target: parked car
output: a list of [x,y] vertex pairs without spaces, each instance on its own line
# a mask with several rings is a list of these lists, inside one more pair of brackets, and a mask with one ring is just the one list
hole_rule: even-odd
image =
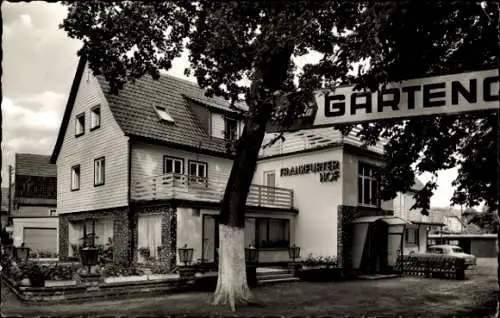
[[454,257],[461,258],[465,260],[466,269],[470,266],[475,266],[476,264],[476,258],[474,255],[465,253],[464,252],[461,247],[454,245],[435,245],[428,247],[427,252],[429,254],[441,254],[450,255]]

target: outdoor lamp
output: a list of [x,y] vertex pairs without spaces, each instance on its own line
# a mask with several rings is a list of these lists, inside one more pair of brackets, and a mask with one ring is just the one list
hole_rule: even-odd
[[251,245],[250,244],[248,248],[245,248],[245,258],[247,263],[255,263],[257,260],[257,249]]
[[185,244],[183,248],[180,248],[178,249],[180,261],[184,263],[186,265],[192,261],[194,249],[192,248],[187,248],[187,244]]
[[299,247],[294,244],[293,245],[289,247],[289,256],[295,263],[295,259],[299,258],[300,256],[300,247]]

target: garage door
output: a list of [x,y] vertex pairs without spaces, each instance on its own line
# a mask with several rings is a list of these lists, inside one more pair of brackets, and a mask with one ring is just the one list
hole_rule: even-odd
[[41,251],[55,253],[57,252],[57,232],[55,228],[28,228],[24,227],[24,240],[25,246],[30,248],[31,250],[40,252]]

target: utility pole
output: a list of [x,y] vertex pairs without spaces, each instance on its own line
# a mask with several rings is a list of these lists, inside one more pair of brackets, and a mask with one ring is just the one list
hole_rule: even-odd
[[8,199],[8,215],[7,224],[10,225],[11,225],[12,220],[11,222],[12,208],[12,174],[13,170],[12,165],[9,165],[9,174],[8,179],[9,179]]

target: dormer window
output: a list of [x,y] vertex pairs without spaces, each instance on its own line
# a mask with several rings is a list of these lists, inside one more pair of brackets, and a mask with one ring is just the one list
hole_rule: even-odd
[[226,140],[233,141],[237,139],[237,120],[227,117],[225,119],[225,127],[224,136]]
[[101,116],[100,107],[99,105],[94,107],[91,110],[91,125],[90,130],[93,130],[99,128],[101,124]]
[[83,135],[85,131],[85,113],[80,113],[82,114],[77,115],[75,119],[75,136],[77,137]]
[[154,108],[157,114],[162,121],[165,121],[170,123],[174,123],[174,119],[171,116],[167,111],[165,107],[161,106],[154,105]]

